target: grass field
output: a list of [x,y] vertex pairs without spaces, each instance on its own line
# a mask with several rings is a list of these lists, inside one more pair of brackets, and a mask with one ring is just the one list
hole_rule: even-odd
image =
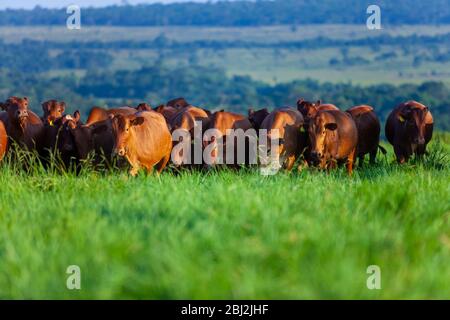
[[[392,163],[392,154],[380,159],[375,167],[357,169],[353,177],[348,177],[342,170],[327,174],[313,170],[279,174],[272,177],[262,177],[256,169],[238,172],[224,170],[205,173],[184,172],[179,175],[167,172],[158,177],[141,175],[133,179],[125,173],[97,173],[85,171],[79,175],[44,172],[35,167],[30,174],[6,161],[0,169],[0,298],[33,298],[79,299],[83,298],[194,299],[214,298],[221,299],[272,299],[421,298],[450,299],[450,172],[448,155],[450,144],[449,135],[436,138],[429,157],[424,161],[401,166]],[[81,290],[70,291],[66,287],[68,265],[78,265],[81,270]],[[381,268],[382,290],[367,290],[368,265],[377,265]]]

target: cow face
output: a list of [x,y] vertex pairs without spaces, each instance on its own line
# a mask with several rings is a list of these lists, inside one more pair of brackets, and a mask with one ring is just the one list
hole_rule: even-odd
[[306,122],[307,121],[315,117],[321,104],[321,101],[319,100],[315,103],[314,103],[301,99],[297,101],[297,108],[299,112],[301,112]]
[[308,131],[309,138],[311,146],[311,157],[314,165],[325,165],[329,158],[333,154],[333,150],[337,145],[337,130],[338,126],[333,117],[325,113],[319,113],[310,121]]
[[29,111],[28,107],[29,103],[27,97],[22,98],[16,97],[11,97],[4,103],[0,104],[1,109],[6,111],[10,120],[14,123],[18,124],[23,130],[26,125],[29,115],[28,111]]
[[[60,125],[61,127],[58,140],[58,149],[63,153],[72,153],[77,152],[78,148],[76,142],[81,140],[79,136],[78,130],[76,130],[80,123],[80,115],[79,111],[76,111],[73,116],[67,115],[55,121],[55,125]],[[82,150],[83,154],[87,153]],[[74,138],[77,137],[77,139]]]
[[114,153],[120,156],[126,156],[130,145],[130,140],[133,134],[132,132],[134,126],[139,126],[143,124],[145,119],[142,117],[137,117],[134,115],[126,116],[120,115],[116,115],[112,120],[112,125],[115,141],[113,153]]
[[425,138],[426,128],[426,116],[430,109],[426,108],[407,108],[402,111],[398,114],[398,120],[407,132],[407,136],[412,144],[419,146],[424,146],[426,142]]
[[66,104],[63,102],[59,102],[55,100],[50,100],[42,104],[42,108],[44,113],[44,122],[45,122],[50,125],[53,125],[55,121],[63,117],[64,111],[65,113]]
[[267,108],[262,109],[257,111],[252,110],[254,109],[249,109],[248,112],[248,119],[252,125],[255,130],[259,130],[261,125],[264,120],[269,114],[269,113]]

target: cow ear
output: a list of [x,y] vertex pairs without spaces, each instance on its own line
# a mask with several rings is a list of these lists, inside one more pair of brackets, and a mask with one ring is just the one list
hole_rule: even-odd
[[5,111],[6,109],[7,108],[5,103],[1,102],[0,103],[0,109]]
[[74,113],[73,117],[76,122],[79,122],[81,117],[79,109],[78,111],[77,109]]
[[163,105],[161,105],[157,107],[155,111],[159,113],[163,113],[162,112],[165,106]]
[[397,117],[400,122],[405,122],[410,116],[410,111],[408,110],[404,112],[400,112]]
[[252,116],[255,112],[253,108],[249,108],[248,111],[248,115],[249,117]]
[[337,124],[335,123],[327,123],[325,126],[326,129],[331,131],[335,131],[337,128]]
[[316,105],[318,108],[322,103],[322,101],[321,100],[317,100]]
[[23,97],[23,101],[24,100],[28,102],[28,100],[29,102],[28,97]]
[[304,100],[305,99],[301,98],[297,100],[297,106],[301,106],[303,104]]
[[133,126],[138,126],[143,124],[145,119],[143,118],[145,117],[137,117],[129,122]]
[[64,102],[60,102],[60,104],[62,108],[62,112],[65,112],[66,107],[66,103]]
[[49,103],[48,101],[41,104],[42,108],[42,109],[44,112],[44,113],[49,111],[50,107],[49,109]]

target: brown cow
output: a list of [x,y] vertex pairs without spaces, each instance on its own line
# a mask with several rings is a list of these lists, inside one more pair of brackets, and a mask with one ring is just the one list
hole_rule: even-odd
[[2,160],[6,153],[7,148],[8,138],[6,130],[4,125],[2,121],[0,119],[0,161]]
[[308,131],[310,140],[312,163],[323,169],[328,169],[335,168],[339,162],[346,161],[348,174],[352,174],[356,154],[356,150],[358,139],[358,134],[355,122],[349,114],[338,110],[330,110],[328,111],[319,111],[314,118],[310,120]]
[[269,114],[269,112],[267,108],[261,109],[257,111],[254,111],[251,107],[248,111],[248,119],[252,125],[255,130],[259,130],[261,126],[262,123]]
[[308,166],[312,164],[311,151],[311,147],[309,141],[308,130],[310,119],[314,118],[316,114],[320,111],[335,110],[339,110],[335,105],[331,104],[322,104],[321,99],[314,103],[300,98],[297,102],[297,108],[302,114],[304,118],[304,125],[300,135],[300,145],[304,146],[304,149],[302,150],[304,161],[305,166]]
[[[194,130],[196,127],[197,129],[200,121],[202,129],[199,133],[201,134],[200,138],[202,137],[204,132],[208,125],[209,119],[208,114],[202,109],[192,106],[188,106],[177,111],[170,119],[170,124],[169,126],[172,132],[176,130],[184,130],[189,134],[191,142],[195,143]],[[184,151],[181,147],[180,150],[172,155],[172,160],[176,165],[180,165],[183,161],[184,157]],[[179,141],[174,141],[173,146],[174,149],[185,137],[180,137]],[[191,164],[193,164],[193,155],[194,149],[191,144]],[[201,139],[200,142],[201,145]]]
[[155,165],[159,174],[165,167],[170,159],[172,146],[172,139],[165,120],[163,116],[155,112],[141,112],[133,115],[116,115],[112,120],[113,133],[115,139],[114,152],[120,156],[126,158],[132,167],[130,174],[135,176],[142,167],[150,173]]
[[297,108],[302,114],[305,120],[305,123],[308,124],[309,120],[309,119],[314,118],[318,111],[335,110],[339,110],[335,105],[331,104],[322,104],[321,100],[319,100],[315,103],[307,101],[303,99],[299,99],[297,102]]
[[19,145],[24,146],[29,150],[38,149],[41,141],[43,130],[43,124],[40,118],[28,108],[29,103],[27,98],[11,97],[5,102],[0,104],[1,109],[7,111],[0,113],[0,120],[4,123],[8,136],[10,142],[13,141],[17,142]]
[[[90,111],[88,118],[86,122],[87,125],[97,122],[107,120],[110,116],[111,115],[127,115],[134,114],[141,111],[138,110],[139,106],[136,108],[125,106],[126,107],[122,107],[107,109],[99,107],[93,107]],[[142,105],[140,105],[141,107],[142,109]]]
[[377,153],[379,147],[385,154],[386,150],[379,145],[381,127],[379,119],[371,106],[365,105],[361,105],[350,108],[346,112],[350,114],[355,122],[358,132],[357,156],[359,159],[359,165],[363,165],[366,153],[370,155],[370,163],[374,165]]
[[51,100],[47,101],[42,104],[42,107],[44,114],[43,118],[42,116],[42,121],[46,124],[52,125],[56,120],[62,117],[65,111],[66,107],[66,106],[65,102],[59,102],[56,100]]
[[[244,116],[236,113],[228,112],[222,110],[214,113],[210,116],[209,124],[206,129],[215,130],[216,134],[215,134],[210,137],[205,135],[203,143],[204,148],[208,147],[208,151],[211,151],[209,155],[211,164],[216,164],[220,158],[218,153],[219,147],[217,139],[222,140],[223,148],[224,153],[225,153],[227,143],[235,143],[236,137],[231,138],[234,140],[227,141],[228,138],[227,133],[228,130],[234,130],[241,129],[245,132],[250,129],[252,129],[252,125],[248,119]],[[223,154],[223,159],[226,159],[226,154]],[[209,145],[213,145],[212,147]]]
[[386,137],[391,144],[393,145],[398,163],[405,163],[414,154],[421,156],[426,153],[426,147],[432,138],[434,124],[432,115],[427,106],[415,101],[408,101],[397,106],[390,114],[387,120],[385,129]]
[[261,128],[267,130],[268,143],[268,151],[271,147],[270,141],[277,135],[279,139],[278,156],[280,160],[280,165],[284,168],[290,171],[295,163],[295,162],[299,156],[303,146],[301,146],[299,137],[300,133],[300,128],[302,128],[304,120],[302,115],[299,111],[292,108],[284,108],[275,110],[268,115],[262,123]]

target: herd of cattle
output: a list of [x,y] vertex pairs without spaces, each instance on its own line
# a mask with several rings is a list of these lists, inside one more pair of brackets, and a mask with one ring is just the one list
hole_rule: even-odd
[[[378,151],[387,152],[379,145],[380,137],[380,122],[372,107],[366,105],[356,106],[343,112],[334,105],[299,100],[296,108],[281,108],[270,112],[266,109],[255,111],[251,108],[246,116],[221,110],[214,112],[191,105],[183,98],[175,99],[154,109],[146,103],[133,107],[122,107],[111,109],[92,107],[86,123],[82,122],[78,110],[72,115],[65,114],[66,104],[52,99],[42,104],[43,116],[39,117],[29,109],[28,98],[11,97],[0,105],[0,160],[8,153],[18,149],[10,148],[12,141],[16,142],[20,149],[36,150],[43,161],[49,161],[51,152],[56,150],[64,164],[79,163],[85,159],[93,152],[96,161],[108,159],[118,156],[126,159],[132,167],[131,174],[135,175],[141,168],[151,171],[154,167],[159,173],[164,169],[173,155],[172,151],[176,143],[172,141],[172,132],[178,129],[184,129],[192,135],[196,126],[201,123],[203,132],[209,129],[215,129],[222,134],[225,144],[228,130],[266,129],[269,137],[276,129],[279,137],[277,151],[282,161],[281,165],[287,170],[291,170],[298,159],[302,165],[316,166],[322,169],[333,169],[339,164],[345,164],[350,175],[357,158],[361,164],[366,154],[370,154],[370,163],[374,163]],[[385,131],[387,140],[393,145],[395,154],[399,163],[405,163],[413,154],[422,155],[426,152],[426,146],[432,137],[433,127],[433,118],[428,108],[422,104],[415,101],[408,101],[394,108],[387,119]],[[202,143],[203,150],[215,140],[211,139]]]

